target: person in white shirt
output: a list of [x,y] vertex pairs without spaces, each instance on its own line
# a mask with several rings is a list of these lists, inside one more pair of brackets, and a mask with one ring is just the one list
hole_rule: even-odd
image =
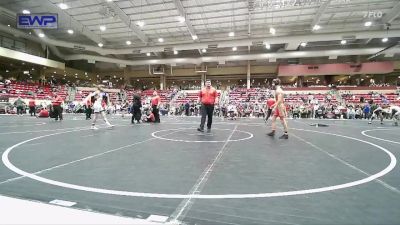
[[390,105],[389,111],[391,114],[392,119],[393,119],[395,127],[396,126],[398,126],[400,119],[400,106],[392,105],[391,107]]
[[228,116],[231,119],[236,119],[237,111],[236,105],[232,104],[229,104],[227,108]]

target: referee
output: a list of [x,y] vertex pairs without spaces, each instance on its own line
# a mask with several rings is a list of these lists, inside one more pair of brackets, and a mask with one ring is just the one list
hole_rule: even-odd
[[206,87],[202,89],[199,95],[199,102],[201,102],[201,122],[200,126],[197,130],[201,132],[204,132],[204,127],[206,119],[206,117],[208,117],[207,124],[207,132],[211,132],[212,118],[214,109],[214,105],[217,101],[217,93],[216,89],[211,86],[211,81],[207,80],[205,84],[207,86]]

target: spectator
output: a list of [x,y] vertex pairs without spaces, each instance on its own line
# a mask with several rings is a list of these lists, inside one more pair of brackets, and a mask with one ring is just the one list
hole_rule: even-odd
[[55,117],[55,121],[58,121],[58,118],[60,121],[63,120],[62,109],[61,104],[63,103],[63,99],[56,93],[52,101],[54,115]]
[[36,116],[36,110],[35,97],[33,97],[29,102],[29,110],[30,116]]
[[142,108],[141,100],[139,95],[135,94],[133,97],[132,112],[132,116],[131,123],[134,124],[134,120],[135,120],[138,122],[136,123],[140,123],[141,115],[141,106]]
[[46,108],[42,108],[40,112],[39,113],[39,117],[41,118],[45,118],[49,117],[49,112]]
[[364,119],[370,119],[370,108],[371,110],[369,103],[367,103],[364,107],[363,111],[364,117]]
[[152,123],[155,122],[155,116],[151,109],[148,109],[146,114],[143,119],[144,122]]
[[25,102],[20,98],[22,97],[18,97],[18,98],[14,103],[15,107],[16,105],[17,111],[17,115],[22,116],[23,116],[23,111],[25,108]]

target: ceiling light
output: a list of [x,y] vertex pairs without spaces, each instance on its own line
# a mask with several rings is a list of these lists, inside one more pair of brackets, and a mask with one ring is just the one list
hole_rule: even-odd
[[180,23],[186,22],[185,21],[185,17],[181,16],[179,16],[178,19]]
[[341,40],[341,44],[344,45],[348,42],[345,40]]
[[57,5],[59,6],[59,7],[64,10],[67,9],[68,9],[68,5],[64,4],[66,3],[61,3]]
[[193,40],[197,40],[198,39],[197,35],[193,35],[192,38]]
[[107,2],[112,2],[114,0],[107,0]]
[[382,41],[384,43],[388,41],[388,38],[383,38]]
[[42,38],[46,36],[45,35],[44,33],[39,33],[38,36]]
[[162,38],[158,38],[158,41],[162,43],[163,41],[164,43],[164,39]]
[[148,52],[148,53],[145,54],[148,56],[150,56],[152,54]]
[[312,29],[314,30],[318,30],[321,29],[321,26],[316,24],[317,25],[314,25]]
[[276,31],[275,28],[271,27],[269,30],[269,32],[273,35],[275,35]]
[[100,47],[103,47],[103,43],[98,43],[99,48]]
[[307,43],[305,42],[303,42],[300,44],[302,47],[306,47],[307,45]]
[[67,32],[70,34],[74,34],[74,31],[72,29],[68,29]]
[[131,41],[127,40],[129,41],[126,41],[126,43],[127,45],[131,45],[132,44]]
[[6,73],[10,72],[8,71],[10,70],[6,70]]
[[265,46],[266,49],[270,49],[271,48],[270,44],[266,43]]
[[202,52],[205,53],[208,51],[206,49],[202,49]]
[[178,51],[176,50],[174,50],[174,55],[177,55],[178,53]]
[[228,36],[230,37],[234,37],[235,35],[235,33],[231,31],[232,32],[229,32]]
[[364,23],[364,26],[368,27],[372,25],[372,22],[370,21],[368,21]]
[[12,25],[9,24],[6,26],[10,27]]
[[102,31],[105,31],[106,30],[106,26],[102,25],[98,28]]
[[144,21],[139,21],[136,23],[139,27],[143,27],[145,25]]
[[232,51],[236,51],[237,49],[237,47],[232,47]]
[[30,11],[28,10],[23,10],[22,13],[25,14],[30,14]]

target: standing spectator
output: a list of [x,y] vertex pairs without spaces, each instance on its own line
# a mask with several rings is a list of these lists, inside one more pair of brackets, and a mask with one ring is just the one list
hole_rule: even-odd
[[364,119],[370,119],[370,108],[371,110],[369,103],[367,103],[364,107],[363,111],[364,115]]
[[140,123],[141,115],[141,109],[142,105],[141,102],[140,95],[135,94],[133,97],[132,112],[132,116],[131,123],[134,124],[134,120],[138,121],[136,122],[139,123]]
[[207,124],[207,132],[211,132],[212,119],[214,107],[214,104],[219,101],[217,101],[217,93],[216,89],[211,86],[211,81],[207,79],[206,83],[206,87],[202,89],[199,95],[199,100],[202,104],[201,109],[201,122],[200,126],[197,130],[201,132],[204,132],[204,127],[206,119],[206,117],[208,117]]
[[36,116],[36,110],[35,97],[33,97],[29,102],[29,110],[30,116]]
[[63,120],[63,118],[62,111],[63,111],[61,106],[63,102],[63,99],[56,93],[52,101],[53,109],[55,117],[55,121],[58,121],[58,119]]
[[18,97],[18,98],[14,103],[15,107],[16,105],[17,111],[17,115],[18,115],[22,116],[23,114],[23,112],[25,105],[24,101],[20,98],[22,97]]
[[184,106],[185,110],[185,115],[188,116],[189,116],[189,110],[190,106],[189,101],[187,101]]
[[152,101],[151,99],[152,111],[154,115],[155,119],[154,123],[155,122],[156,123],[160,123],[160,118],[159,111],[161,100],[160,96],[158,95],[157,91],[154,91],[153,94]]
[[85,101],[86,107],[85,113],[86,115],[86,120],[90,120],[91,118],[92,111],[92,107],[94,102],[94,97],[92,96],[91,98],[87,99],[86,103]]

